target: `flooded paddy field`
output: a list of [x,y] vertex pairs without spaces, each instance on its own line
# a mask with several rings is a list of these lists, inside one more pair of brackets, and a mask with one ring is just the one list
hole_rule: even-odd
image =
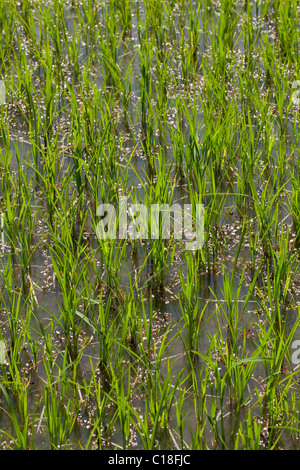
[[[189,0],[141,0],[0,1],[0,27],[2,42],[0,61],[0,395],[0,449],[97,449],[170,450],[193,449],[299,449],[300,357],[299,301],[300,191],[299,138],[300,85],[299,66],[299,3],[291,0]],[[152,208],[160,207],[159,216]]]

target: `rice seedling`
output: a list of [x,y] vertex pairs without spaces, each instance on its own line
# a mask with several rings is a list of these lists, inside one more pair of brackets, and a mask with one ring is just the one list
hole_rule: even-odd
[[198,350],[198,346],[201,329],[205,327],[203,323],[205,311],[207,303],[201,309],[200,305],[199,292],[200,289],[197,269],[197,265],[194,261],[191,254],[189,254],[186,259],[187,273],[187,277],[185,281],[182,272],[180,272],[181,294],[179,298],[179,302],[184,322],[187,335],[187,348],[190,352]]
[[31,421],[28,408],[26,385],[19,396],[18,402],[16,403],[10,398],[9,394],[2,383],[1,386],[1,391],[5,398],[8,408],[7,412],[13,424],[13,434],[9,434],[7,431],[1,430],[2,435],[9,438],[11,443],[13,443],[13,446],[9,446],[10,449],[27,450],[30,448],[35,449],[34,443],[33,424],[33,420]]

